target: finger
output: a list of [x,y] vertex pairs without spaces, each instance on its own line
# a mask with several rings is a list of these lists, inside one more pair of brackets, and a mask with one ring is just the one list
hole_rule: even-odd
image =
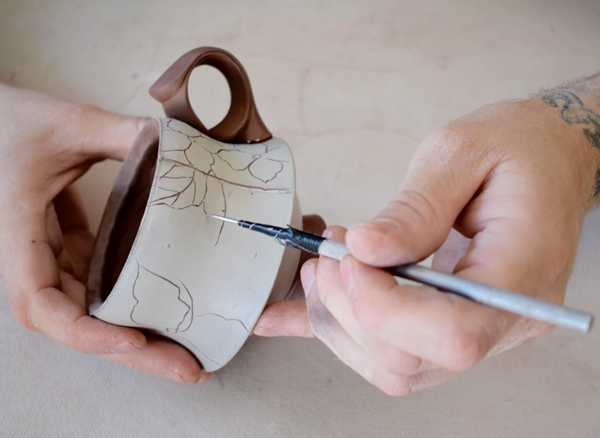
[[54,207],[60,226],[60,230],[63,236],[63,243],[65,251],[69,258],[72,269],[71,271],[76,278],[82,280],[87,276],[87,272],[92,254],[94,242],[94,237],[89,228],[87,217],[85,213],[81,197],[75,186],[71,185],[61,192],[54,200]]
[[36,210],[30,211],[27,205],[19,205],[12,206],[14,215],[5,219],[2,228],[5,232],[1,236],[3,244],[0,249],[2,257],[2,274],[5,279],[9,296],[22,295],[51,287],[60,287],[60,276],[54,251],[59,249],[56,242],[50,242],[47,232],[47,218],[49,214],[47,207],[36,206]]
[[470,244],[471,240],[465,237],[453,228],[451,230],[447,238],[440,248],[435,252],[432,262],[432,268],[436,270],[449,273],[453,273],[455,267],[458,262],[466,253]]
[[[319,296],[319,300],[330,313],[344,331],[380,366],[393,374],[410,375],[435,367],[435,365],[418,357],[400,350],[394,346],[386,343],[365,333],[356,319],[349,297],[340,275],[339,262],[323,256],[318,263],[317,276],[317,292]],[[324,233],[325,237],[341,242],[345,240],[346,229],[338,226],[330,226]],[[311,280],[304,279],[303,283],[307,284]]]
[[76,281],[66,273],[59,271],[56,258],[45,230],[46,215],[36,214],[31,216],[24,215],[20,224],[7,229],[11,230],[7,247],[3,248],[3,271],[14,315],[23,326],[41,333],[64,344],[83,352],[99,354],[106,353],[116,348],[144,348],[145,337],[137,330],[109,325],[88,316],[86,309],[82,302],[85,291],[84,285]]
[[68,295],[55,288],[47,288],[39,291],[28,297],[27,307],[31,328],[48,337],[81,352],[89,354],[101,354],[125,352],[132,352],[143,349],[146,344],[145,336],[136,329],[109,324],[89,316],[85,306],[70,297],[74,295],[83,298],[85,291],[85,286],[64,274],[63,279],[63,288],[70,291]]
[[[76,257],[72,257],[65,245],[65,238],[58,215],[55,208],[55,203],[50,203],[47,209],[46,218],[46,233],[49,245],[55,257],[57,266],[59,270],[68,272],[74,275],[79,279],[83,279],[86,273],[87,265],[87,260],[80,260]],[[91,234],[85,237],[94,240]],[[62,197],[59,193],[59,198],[64,198],[64,194]],[[85,244],[90,245],[89,241]],[[69,237],[75,237],[74,234]],[[73,246],[71,241],[70,247]]]
[[425,370],[436,368],[434,364],[419,357],[402,350],[395,345],[373,336],[364,330],[354,312],[353,304],[347,291],[341,276],[339,262],[325,258],[319,262],[319,267],[317,275],[318,291],[320,301],[352,339],[378,364],[393,374],[412,375]]
[[282,301],[270,304],[266,307],[253,331],[255,335],[268,337],[285,336],[308,337],[314,337],[308,319],[306,304],[304,301]]
[[70,185],[63,190],[54,200],[55,209],[64,235],[68,230],[89,229],[89,223],[83,205],[83,201],[79,192],[74,185]]
[[451,126],[425,139],[412,161],[406,177],[401,189],[390,203],[371,221],[350,227],[347,236],[347,243],[351,252],[358,260],[373,266],[392,266],[424,259],[443,243],[458,215],[484,181],[495,163],[495,157],[482,145],[471,147],[454,131],[459,132]]
[[[326,229],[326,224],[324,220],[321,216],[317,215],[304,215],[303,218],[303,230],[313,233],[313,234],[322,235]],[[304,251],[301,253],[299,265],[300,267],[304,265],[304,263],[310,259],[318,258],[318,255],[312,254],[308,252]],[[302,290],[302,297],[305,297]],[[296,283],[301,286],[301,282]]]
[[409,376],[395,374],[380,366],[353,338],[349,336],[324,305],[320,302],[316,281],[311,288],[307,288],[307,305],[309,318],[312,330],[315,334],[338,358],[372,384],[389,395],[400,396],[407,395],[412,391],[420,388],[428,383],[423,379],[426,374],[420,374]]
[[326,224],[324,220],[321,216],[317,215],[303,215],[303,230],[316,234],[321,235],[326,228]]
[[[564,297],[564,291],[559,294],[548,294],[555,284],[565,283],[574,261],[577,243],[581,229],[581,221],[566,214],[557,213],[548,217],[547,203],[532,202],[534,198],[546,189],[521,179],[517,168],[510,177],[493,179],[488,182],[486,189],[472,204],[466,214],[461,217],[461,227],[476,232],[466,253],[457,264],[454,270],[459,275],[507,289],[535,296],[547,295],[553,302],[561,301]],[[521,189],[525,183],[531,188],[527,192]]]
[[210,376],[210,373],[203,371],[195,357],[186,349],[172,341],[153,335],[148,335],[147,344],[143,350],[123,353],[112,354],[104,356],[110,360],[130,367],[136,370],[160,376],[163,376],[175,381],[188,384],[207,381]]
[[[412,375],[425,370],[432,369],[435,365],[416,356],[408,353],[397,348],[393,345],[372,336],[364,331],[356,317],[350,298],[340,275],[340,262],[326,257],[322,257],[319,262],[317,273],[317,292],[319,296],[319,300],[330,313],[344,331],[381,367],[394,374]],[[343,227],[332,226],[327,229],[326,236],[337,241],[343,242],[346,231]],[[305,279],[304,283],[309,283]]]
[[63,262],[68,265],[68,261],[64,257],[60,257],[63,251],[64,245],[63,235],[61,230],[59,221],[53,204],[49,204],[46,210],[46,230],[47,242],[56,258],[60,267],[64,266],[60,263]]
[[385,272],[365,265],[350,257],[345,257],[340,266],[341,274],[352,303],[354,314],[365,332],[401,350],[450,370],[459,371],[466,370],[479,362],[514,322],[514,317],[505,312],[475,303],[452,294],[445,294],[428,287],[420,287],[397,284],[393,277]]
[[[549,233],[541,239],[531,234],[529,226],[518,221],[500,218],[488,221],[481,232],[474,237],[467,252],[459,261],[454,269],[456,274],[477,281],[528,295],[539,297],[552,302],[563,303],[567,282],[572,268],[575,251],[564,251],[563,244],[554,242],[557,234],[562,237],[566,234]],[[526,339],[547,333],[553,329],[553,325],[507,313],[506,321],[508,325],[503,327],[502,339],[494,348],[492,354],[514,347]],[[563,251],[550,251],[549,248],[559,248]],[[524,211],[524,207],[517,207]]]
[[[57,148],[68,148],[71,154],[62,154],[64,159],[69,159],[68,155],[79,152],[89,159],[96,160],[107,158],[122,160],[148,118],[126,116],[110,112],[91,105],[63,101],[36,91],[3,86],[3,91],[10,99],[28,102],[17,109],[19,117],[15,119],[24,121],[33,119],[38,114],[45,114],[47,118],[46,122],[50,126],[55,125],[55,128],[46,133],[45,137],[50,139]],[[27,130],[25,126],[21,126],[17,129]],[[32,108],[35,109],[36,115],[31,114]]]
[[[305,302],[297,301],[274,302],[267,306],[253,330],[254,335],[269,337],[282,336],[315,337],[310,328]],[[321,216],[315,215],[305,215],[303,218],[303,229],[316,234],[321,234],[325,229],[325,223]],[[296,282],[295,289],[288,299],[294,299],[295,296],[304,295],[300,282]],[[316,257],[310,253],[303,252],[300,261],[300,267],[310,258]]]
[[[291,300],[304,300],[305,295],[302,287],[302,283],[299,281],[300,267],[302,267],[306,261],[312,258],[317,258],[318,256],[305,251],[303,251],[300,256],[299,267],[290,291],[285,298],[286,301]],[[305,215],[303,218],[303,230],[319,235],[323,233],[326,227],[326,225],[322,217],[317,215]]]
[[109,112],[94,106],[81,104],[70,104],[65,107],[70,124],[71,129],[65,129],[61,124],[61,130],[56,135],[58,144],[69,145],[78,150],[88,159],[97,160],[108,158],[119,160],[123,160],[142,128],[149,119],[140,117],[127,116]]

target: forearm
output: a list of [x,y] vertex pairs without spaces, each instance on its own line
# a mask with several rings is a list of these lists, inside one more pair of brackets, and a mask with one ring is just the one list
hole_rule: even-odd
[[545,90],[536,97],[542,100],[545,104],[557,109],[560,113],[562,120],[579,131],[585,136],[587,147],[594,151],[590,158],[596,163],[596,173],[593,185],[591,204],[597,204],[600,200],[600,72],[590,77],[585,78],[551,90]]
[[566,87],[572,88],[576,92],[581,94],[593,100],[595,102],[591,104],[594,105],[596,109],[600,109],[600,71],[594,75],[574,82]]

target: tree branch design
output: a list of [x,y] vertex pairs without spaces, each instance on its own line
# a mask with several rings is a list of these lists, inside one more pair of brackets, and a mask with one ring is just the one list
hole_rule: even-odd
[[[158,176],[158,181],[150,206],[163,205],[176,209],[186,209],[192,207],[202,207],[205,213],[218,211],[227,215],[224,184],[232,184],[237,186],[255,190],[281,192],[286,190],[241,184],[219,176],[218,167],[222,163],[236,172],[244,172],[253,179],[266,184],[275,180],[284,169],[287,162],[267,156],[280,147],[260,143],[261,151],[257,153],[255,144],[252,151],[244,149],[244,146],[222,144],[202,135],[191,135],[172,127],[173,119],[168,119],[163,130],[163,137],[174,135],[178,137],[172,143],[186,145],[182,148],[166,149],[161,150],[162,160],[170,164],[164,172]],[[221,197],[211,196],[213,192],[221,192]]]

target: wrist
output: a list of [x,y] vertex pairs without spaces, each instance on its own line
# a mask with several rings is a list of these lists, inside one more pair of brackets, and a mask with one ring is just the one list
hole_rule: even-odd
[[600,202],[600,74],[562,87],[546,90],[537,95],[535,99],[540,101],[548,108],[554,110],[556,119],[561,132],[568,135],[568,147],[572,149],[571,153],[579,152],[570,158],[579,158],[577,166],[580,174],[584,181],[583,191],[586,196],[588,209]]

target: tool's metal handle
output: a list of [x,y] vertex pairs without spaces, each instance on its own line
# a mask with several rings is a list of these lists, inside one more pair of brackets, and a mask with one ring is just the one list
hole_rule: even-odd
[[350,252],[344,243],[329,239],[325,239],[321,244],[318,251],[319,254],[336,260],[340,260],[346,255],[350,254]]
[[[415,281],[447,291],[459,294],[480,303],[521,315],[560,326],[571,328],[586,333],[590,331],[593,321],[593,315],[525,295],[470,280],[414,264],[409,264],[387,269],[392,275]],[[342,258],[350,252],[344,244],[333,240],[325,240],[319,248],[319,254],[338,260]]]
[[394,275],[465,296],[477,302],[524,316],[557,325],[574,329],[587,333],[591,328],[593,320],[592,315],[532,297],[449,274],[414,264],[408,264],[388,270]]

